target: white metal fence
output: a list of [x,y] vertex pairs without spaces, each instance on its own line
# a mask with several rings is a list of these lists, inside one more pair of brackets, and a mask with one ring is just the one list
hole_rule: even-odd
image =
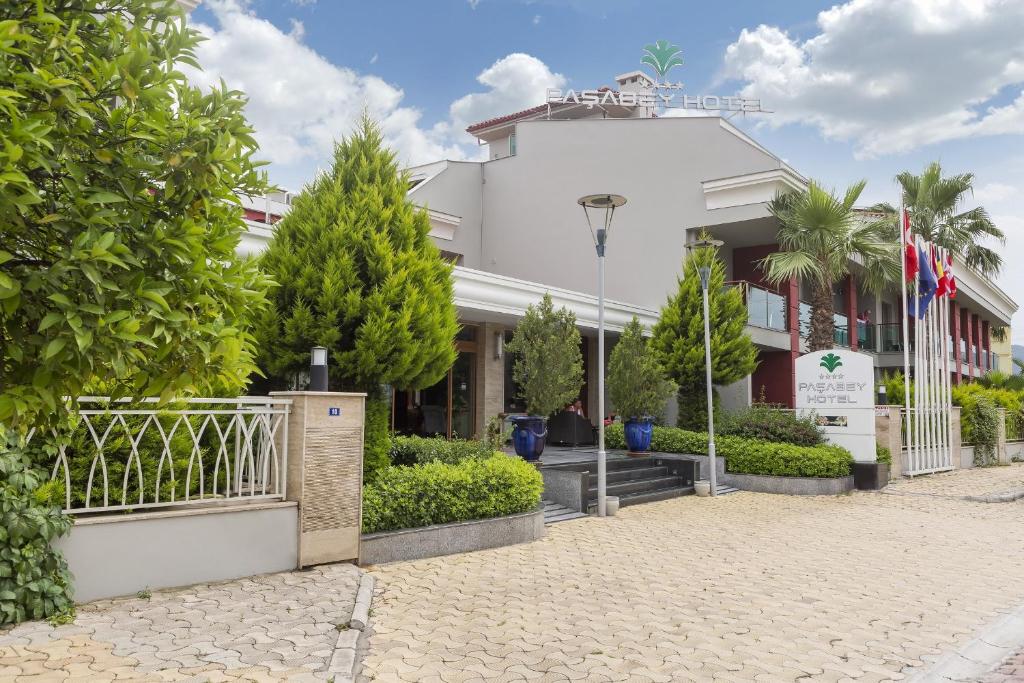
[[59,447],[50,475],[57,486],[62,487],[65,513],[83,513],[134,510],[237,501],[284,499],[287,468],[287,418],[292,400],[263,397],[215,398],[192,398],[166,406],[156,406],[156,399],[111,401],[107,398],[85,397],[78,400],[79,424],[68,440]]

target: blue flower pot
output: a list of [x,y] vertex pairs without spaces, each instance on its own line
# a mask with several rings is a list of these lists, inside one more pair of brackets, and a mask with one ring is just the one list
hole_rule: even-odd
[[513,425],[512,440],[516,454],[528,461],[538,461],[543,452],[547,433],[545,419],[541,417],[530,416],[512,418]]
[[630,453],[644,453],[650,450],[653,431],[653,418],[647,417],[641,418],[631,418],[624,423],[624,431],[627,448]]

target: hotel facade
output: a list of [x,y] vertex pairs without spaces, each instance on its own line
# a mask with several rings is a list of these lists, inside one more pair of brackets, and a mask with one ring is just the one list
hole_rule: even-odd
[[[751,377],[718,389],[725,407],[739,407],[759,398],[792,407],[795,399],[794,363],[805,348],[810,315],[807,294],[795,280],[777,288],[767,284],[758,262],[776,249],[777,221],[766,208],[776,193],[805,189],[808,179],[720,115],[668,117],[642,98],[622,98],[621,93],[648,93],[654,83],[644,73],[619,75],[616,88],[588,92],[621,94],[595,104],[574,93],[548,93],[548,103],[472,125],[468,130],[487,151],[487,161],[440,161],[411,168],[409,199],[429,213],[434,243],[454,262],[455,299],[463,329],[458,341],[459,358],[445,379],[429,389],[393,392],[393,427],[397,431],[466,436],[480,433],[490,416],[523,412],[511,380],[511,360],[502,348],[527,307],[549,292],[555,304],[574,311],[583,339],[585,384],[580,396],[586,416],[597,424],[597,262],[592,239],[577,197],[604,192],[624,195],[629,202],[616,212],[607,250],[606,319],[609,351],[624,326],[634,314],[649,330],[681,275],[686,243],[704,228],[725,243],[720,250],[730,286],[741,289],[748,311],[747,331],[758,348],[759,365]],[[1006,337],[1017,304],[989,279],[957,263],[958,295],[951,302],[947,343],[954,362],[953,383],[965,382],[995,368],[1010,371],[1010,358],[996,358],[993,340]],[[880,297],[865,291],[858,279],[859,265],[852,263],[852,275],[835,287],[836,345],[871,353],[878,377],[903,365],[900,298],[896,290]],[[283,194],[245,201],[249,230],[240,249],[259,252],[271,235],[273,222],[287,211],[289,196]],[[666,419],[674,420],[674,401],[666,409]]]

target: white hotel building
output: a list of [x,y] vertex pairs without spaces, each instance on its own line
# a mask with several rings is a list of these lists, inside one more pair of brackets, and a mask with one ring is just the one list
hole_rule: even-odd
[[[626,196],[628,203],[616,212],[607,250],[607,324],[611,341],[634,314],[649,328],[682,272],[684,245],[695,231],[705,227],[726,244],[721,251],[730,281],[743,290],[749,311],[748,332],[759,349],[760,365],[750,378],[720,389],[725,406],[746,404],[763,394],[772,402],[794,405],[794,362],[803,350],[809,311],[796,281],[777,289],[767,285],[756,262],[776,249],[777,223],[766,207],[777,192],[805,188],[806,178],[721,116],[657,117],[650,106],[546,104],[479,123],[467,129],[488,149],[486,162],[441,161],[411,168],[409,199],[429,211],[434,242],[455,261],[455,298],[464,330],[458,342],[459,358],[447,378],[434,387],[416,392],[394,391],[393,425],[397,430],[466,435],[478,433],[493,414],[521,412],[511,383],[509,358],[502,351],[503,343],[527,307],[549,291],[557,305],[574,311],[583,336],[586,384],[581,395],[587,416],[596,422],[597,263],[591,236],[576,198],[605,191]],[[991,338],[996,330],[1007,330],[1018,305],[990,280],[958,264],[959,294],[951,305],[949,345],[956,362],[953,382],[965,381],[995,367]],[[877,372],[902,367],[899,295],[875,297],[859,287],[856,263],[853,276],[835,288],[837,344],[872,353]],[[249,230],[241,249],[258,252],[270,236],[273,222],[288,210],[286,194],[248,202]],[[617,77],[617,93],[647,89],[652,82],[644,73],[634,72]],[[872,324],[857,324],[857,311],[870,310]],[[423,416],[415,427],[407,415],[418,405]]]

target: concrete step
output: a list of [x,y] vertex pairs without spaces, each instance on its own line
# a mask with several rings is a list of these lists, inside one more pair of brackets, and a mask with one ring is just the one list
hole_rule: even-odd
[[548,524],[575,519],[587,516],[587,515],[579,511],[558,504],[551,501],[544,500],[544,523]]
[[737,492],[740,490],[736,488],[720,484],[716,486],[716,495],[724,495]]
[[[668,468],[656,466],[654,467],[636,467],[607,472],[606,479],[608,484],[643,479],[653,479],[668,476]],[[591,472],[590,477],[591,484],[596,487],[597,476],[595,472]]]
[[[667,488],[619,496],[620,502],[620,507],[660,501],[682,496],[687,495],[692,495],[694,491],[693,487],[687,487],[677,486]],[[596,501],[592,501],[589,506],[589,511],[592,513],[596,512],[597,506]]]
[[[650,467],[657,466],[653,458],[645,456],[643,457],[623,457],[609,458],[606,460],[608,472]],[[597,462],[588,463],[593,468],[591,471],[596,472]]]
[[[640,479],[616,483],[608,483],[606,490],[607,495],[623,497],[632,494],[664,489],[680,486],[680,478],[673,476],[664,476],[660,477]],[[596,484],[589,489],[589,500],[596,500],[597,494],[596,478],[591,476],[591,483]]]

